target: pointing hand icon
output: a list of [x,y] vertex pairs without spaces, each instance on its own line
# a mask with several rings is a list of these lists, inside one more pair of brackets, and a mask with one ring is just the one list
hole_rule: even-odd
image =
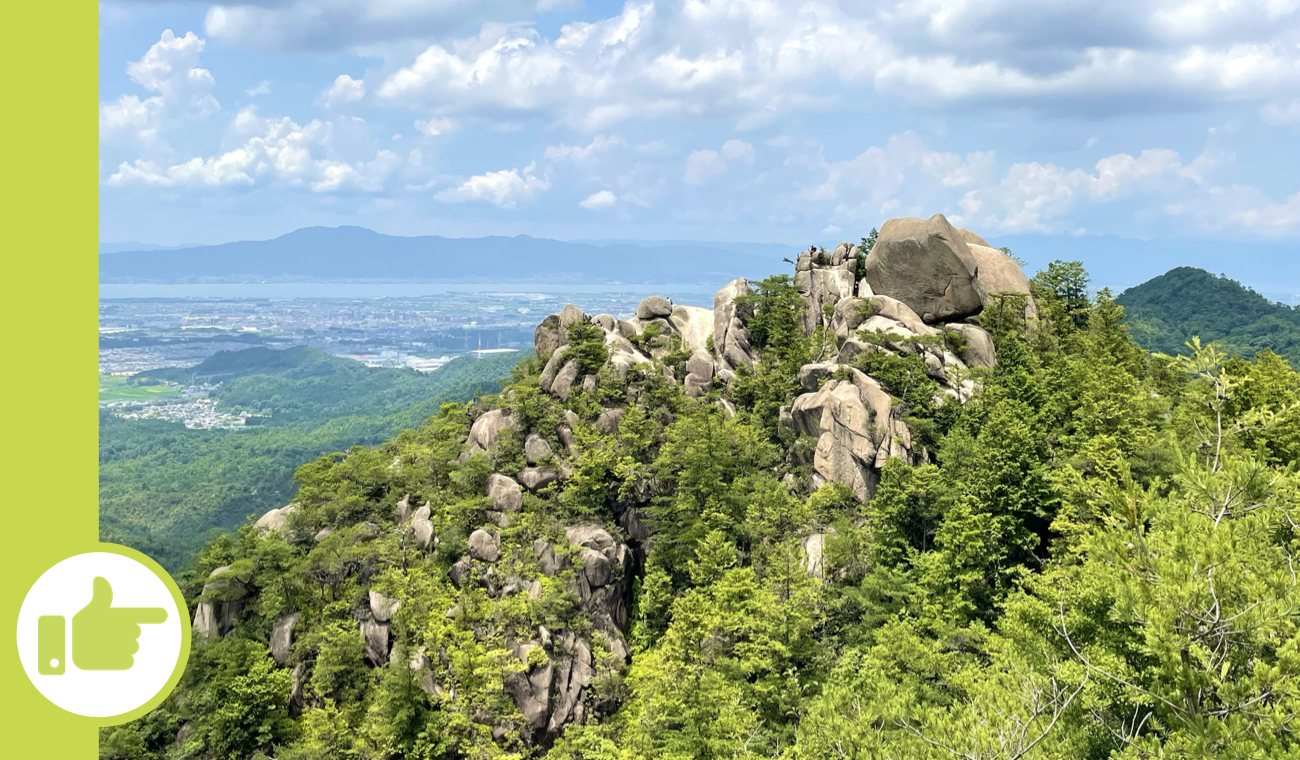
[[108,580],[102,577],[94,577],[91,603],[72,617],[72,661],[77,668],[84,670],[128,670],[134,665],[134,656],[139,650],[138,638],[141,633],[140,624],[159,624],[167,621],[167,610],[156,607],[129,608],[112,606],[113,592]]

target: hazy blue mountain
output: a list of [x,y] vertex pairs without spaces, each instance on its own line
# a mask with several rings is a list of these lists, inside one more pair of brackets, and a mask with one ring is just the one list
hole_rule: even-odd
[[622,243],[597,246],[524,236],[449,239],[437,236],[407,237],[390,236],[359,227],[310,227],[267,241],[246,241],[168,251],[134,251],[105,254],[100,257],[100,282],[140,282],[369,280],[388,281],[599,283],[721,283],[742,275],[763,275],[783,268],[781,248],[746,253],[689,243],[650,246]]
[[166,246],[155,244],[127,241],[125,242],[101,242],[99,245],[99,252],[101,255],[129,251],[142,251],[177,250],[194,246],[191,244],[172,246]]

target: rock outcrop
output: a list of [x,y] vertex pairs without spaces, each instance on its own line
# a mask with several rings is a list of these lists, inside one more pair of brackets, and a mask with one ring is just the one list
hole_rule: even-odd
[[840,244],[831,254],[823,250],[802,252],[798,257],[794,282],[805,302],[804,321],[805,332],[810,333],[818,326],[829,326],[830,319],[827,313],[842,299],[853,297],[858,294],[853,271],[856,266],[857,248],[846,242]]
[[899,218],[886,221],[865,261],[866,279],[875,294],[887,295],[906,304],[928,323],[961,320],[979,313],[983,306],[986,294],[978,278],[978,265],[965,240],[941,213],[927,219]]
[[238,621],[246,594],[243,582],[232,575],[230,566],[223,566],[213,570],[204,586],[200,602],[197,606],[191,629],[201,638],[209,638],[226,635]]
[[295,612],[280,619],[273,627],[270,639],[270,645],[272,656],[276,663],[282,667],[286,664],[289,656],[293,638],[293,632],[301,618],[301,613]]

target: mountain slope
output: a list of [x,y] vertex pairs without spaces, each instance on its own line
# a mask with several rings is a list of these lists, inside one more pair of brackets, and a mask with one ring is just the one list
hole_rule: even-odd
[[371,368],[306,347],[281,351],[259,348],[217,354],[193,369],[155,371],[152,376],[187,382],[196,372],[223,382],[214,393],[220,408],[246,410],[259,415],[260,426],[239,430],[188,429],[178,422],[121,419],[103,411],[100,426],[100,538],[138,548],[173,570],[184,566],[212,534],[233,529],[249,515],[282,505],[294,493],[293,470],[323,454],[381,441],[438,413],[442,403],[472,399],[480,393],[495,392],[519,356],[458,359],[427,375],[408,370]]
[[1274,303],[1237,282],[1196,268],[1179,267],[1124,292],[1116,301],[1124,308],[1134,339],[1147,350],[1173,354],[1186,352],[1185,342],[1198,335],[1203,343],[1217,342],[1225,349],[1235,354],[1250,356],[1262,349],[1268,348],[1288,359],[1292,366],[1300,366],[1300,309]]
[[692,244],[646,246],[624,243],[599,246],[520,236],[452,239],[435,236],[411,237],[389,236],[359,227],[306,227],[271,240],[237,242],[172,250],[122,252],[100,255],[100,282],[152,282],[293,280],[297,281],[350,279],[498,283],[523,282],[641,282],[674,283],[717,282],[733,277],[735,272],[763,272],[778,265],[782,256],[766,246],[750,253]]

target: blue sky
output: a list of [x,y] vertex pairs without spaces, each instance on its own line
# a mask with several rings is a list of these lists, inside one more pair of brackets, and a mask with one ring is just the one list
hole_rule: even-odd
[[241,5],[151,1],[100,4],[101,240],[175,244],[272,237],[303,226],[355,224],[392,234],[491,235],[789,242],[860,237],[889,216],[943,214],[992,238],[1012,233],[1109,234],[1146,238],[1297,239],[1300,224],[1300,0],[897,0],[890,2],[707,0],[614,3],[561,0],[263,0]]

